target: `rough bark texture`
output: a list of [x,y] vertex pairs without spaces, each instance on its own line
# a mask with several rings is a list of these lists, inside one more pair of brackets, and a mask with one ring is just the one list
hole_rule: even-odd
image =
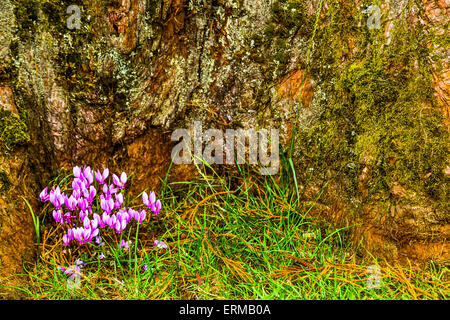
[[[190,128],[195,120],[202,120],[205,126],[217,128],[280,128],[282,149],[287,150],[294,138],[294,156],[300,183],[313,173],[313,182],[317,188],[327,181],[329,185],[314,212],[337,226],[350,225],[355,242],[361,241],[374,255],[390,259],[448,263],[449,214],[448,185],[450,171],[449,146],[449,68],[448,0],[381,1],[381,29],[368,29],[366,22],[370,15],[363,12],[373,1],[227,0],[206,1],[196,0],[1,0],[0,7],[0,270],[2,276],[20,271],[22,261],[33,244],[34,231],[31,217],[20,196],[24,194],[38,211],[37,195],[59,168],[77,165],[105,166],[136,173],[134,189],[156,187],[168,168],[173,144],[169,137],[175,128]],[[81,8],[81,30],[68,30],[66,7],[74,4]],[[188,179],[192,170],[176,166],[171,177],[176,180]]]

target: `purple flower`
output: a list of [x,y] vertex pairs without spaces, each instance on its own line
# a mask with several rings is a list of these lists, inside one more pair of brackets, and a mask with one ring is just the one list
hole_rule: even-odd
[[151,208],[151,207],[155,205],[156,200],[156,196],[155,192],[152,191],[149,196],[145,191],[142,196],[143,200],[143,202],[150,210]]
[[102,238],[99,236],[98,235],[95,239],[95,243],[99,245],[102,243]]
[[75,210],[78,204],[78,202],[75,197],[72,196],[68,197],[66,195],[64,202],[67,208],[72,211]]
[[148,194],[144,191],[142,195],[143,203],[145,205],[150,208],[149,198]]
[[105,181],[109,175],[109,170],[107,167],[105,170],[104,168],[103,175],[98,169],[95,173],[95,177],[98,182],[98,183],[103,185],[105,182]]
[[86,216],[83,220],[83,226],[85,229],[89,229],[91,225],[91,223],[90,219]]
[[83,221],[84,221],[84,220],[88,215],[88,211],[80,211],[79,214],[80,220]]
[[71,212],[68,212],[64,214],[64,222],[70,223],[72,218],[72,216]]
[[51,190],[49,197],[50,202],[54,205],[56,209],[60,209],[64,203],[64,196],[65,195],[61,194],[59,186],[57,186],[57,187]]
[[72,183],[72,189],[74,190],[78,190],[82,192],[87,189],[87,183],[86,179],[82,176],[79,178],[75,178]]
[[116,220],[114,227],[115,228],[117,233],[120,233],[126,228],[127,224],[125,220]]
[[92,203],[97,193],[97,191],[94,186],[90,186],[88,190],[87,188],[83,190],[83,194],[85,198],[86,198],[89,203]]
[[49,194],[48,193],[48,189],[46,186],[45,190],[44,188],[40,194],[40,198],[42,202],[47,202],[50,198]]
[[118,220],[122,221],[126,221],[127,225],[130,221],[131,219],[131,217],[125,208],[121,208],[116,215]]
[[135,210],[130,208],[128,211],[129,216],[135,219],[137,223],[141,224],[145,218],[146,216],[146,212],[147,211],[143,210],[139,212]]
[[67,275],[78,275],[81,267],[79,266],[72,266],[66,269],[67,268],[61,267],[59,265],[58,269],[62,271]]
[[75,262],[76,265],[78,266],[82,266],[84,263],[81,259],[77,259]]
[[113,202],[112,198],[106,199],[102,194],[100,202],[100,207],[101,205],[102,210],[109,214],[113,210],[114,206],[114,200]]
[[124,188],[127,181],[127,176],[125,172],[122,172],[120,179],[119,179],[117,175],[113,174],[113,181],[116,186],[121,189],[123,189]]
[[90,167],[88,166],[84,168],[83,173],[84,178],[87,180],[89,186],[90,185],[93,183],[94,179],[94,175]]
[[81,245],[85,243],[86,242],[91,242],[92,238],[97,236],[98,234],[98,229],[84,228],[80,228],[82,227],[74,229],[73,230],[72,228],[73,232],[74,239],[78,240]]
[[167,244],[163,243],[165,242],[161,240],[162,241],[158,240],[155,240],[154,243],[155,246],[160,249],[164,249],[168,248]]
[[117,220],[116,215],[113,215],[109,216],[104,214],[103,218],[103,222],[107,225],[112,229],[116,227],[115,226]]
[[152,191],[149,196],[146,192],[143,192],[142,197],[144,205],[146,205],[153,213],[157,215],[160,212],[162,205],[160,200],[156,200],[156,194]]
[[[124,189],[128,179],[127,173],[123,172],[119,176],[112,174],[112,183],[108,185],[108,180],[111,175],[108,168],[104,168],[102,173],[100,170],[95,171],[88,166],[74,166],[73,171],[73,179],[71,183],[72,188],[71,193],[67,195],[62,192],[59,186],[54,186],[49,193],[50,187],[46,187],[39,195],[42,202],[50,201],[54,205],[53,217],[57,223],[70,225],[67,233],[62,235],[62,241],[67,247],[74,239],[81,245],[90,243],[94,238],[97,244],[101,244],[100,230],[107,226],[118,233],[122,233],[133,218],[140,225],[146,218],[146,210],[138,211],[124,207],[125,194],[118,189]],[[158,214],[161,208],[161,201],[156,199],[156,195],[153,191],[149,194],[143,193],[143,202],[153,212]],[[121,241],[120,248],[129,248],[130,241]],[[95,180],[99,183],[98,189],[93,185]],[[94,211],[97,206],[100,206],[102,211]],[[102,252],[99,259],[105,257]]]
[[105,226],[105,224],[101,217],[96,213],[93,216],[93,221],[96,221],[97,227],[102,228],[106,227]]
[[106,258],[106,257],[102,251],[98,256],[98,259],[101,260]]
[[74,234],[73,229],[69,229],[67,233],[68,239],[70,240],[74,239]]
[[145,220],[146,216],[146,211],[144,210],[142,210],[135,215],[135,218],[138,224],[140,224]]
[[149,196],[150,203],[155,203],[156,199],[156,195],[155,192],[152,191]]
[[77,166],[73,168],[73,174],[75,178],[79,178],[81,174],[81,168]]
[[110,194],[109,189],[107,184],[104,184],[102,188],[103,193],[104,195],[108,195]]
[[121,248],[129,249],[129,245],[133,242],[129,241],[125,241],[124,239],[122,239],[120,244],[120,248]]
[[89,207],[89,205],[88,200],[87,200],[84,198],[79,198],[77,202],[78,206],[79,207],[81,211],[87,211]]
[[63,224],[64,223],[63,216],[61,210],[53,210],[53,216],[56,222]]
[[110,185],[104,184],[102,189],[103,193],[104,194],[100,196],[108,200],[112,197],[112,194],[116,194],[118,190],[119,189],[115,188],[113,184]]
[[68,246],[69,245],[71,240],[67,234],[64,234],[62,238],[63,240],[64,245]]
[[117,210],[118,209],[122,206],[123,202],[123,194],[119,193],[120,194],[116,194],[115,199],[116,197],[116,200],[114,204],[114,206]]
[[75,192],[75,190],[79,190],[80,189],[80,185],[79,180],[80,179],[76,178],[72,181],[72,188]]
[[74,189],[72,193],[72,195],[75,199],[79,200],[81,197],[81,193],[82,195],[81,189]]
[[152,209],[153,212],[157,215],[158,215],[161,209],[162,205],[160,200],[157,200],[155,204],[155,206],[154,210]]
[[90,223],[90,225],[92,229],[97,229],[98,225],[98,221],[94,219],[95,220],[91,220]]

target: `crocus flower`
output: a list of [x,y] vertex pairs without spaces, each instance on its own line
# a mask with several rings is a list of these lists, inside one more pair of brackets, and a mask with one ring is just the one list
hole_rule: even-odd
[[91,242],[92,240],[92,238],[94,238],[98,236],[99,232],[99,231],[96,227],[95,229],[93,228],[88,229],[90,230],[90,234],[88,242]]
[[125,172],[122,172],[120,179],[119,179],[117,175],[113,174],[113,181],[116,186],[121,189],[123,189],[124,188],[127,181],[127,176]]
[[157,215],[158,215],[161,209],[162,205],[160,200],[157,200],[155,204],[155,209],[152,211]]
[[68,239],[70,240],[74,239],[74,234],[73,229],[69,229],[67,233]]
[[95,239],[95,243],[99,245],[102,244],[102,238],[99,236],[98,235]]
[[91,220],[90,222],[92,230],[93,229],[97,229],[98,225],[98,221],[94,219],[95,220]]
[[154,244],[157,248],[162,249],[168,248],[167,244],[163,243],[165,242],[161,240],[162,241],[158,240],[156,240],[155,239]]
[[123,202],[123,194],[119,193],[118,195],[117,193],[115,197],[116,201],[114,203],[114,208],[118,209],[122,206]]
[[115,188],[114,184],[109,185],[109,186],[105,183],[102,188],[103,193],[104,193],[105,198],[109,199],[108,198],[113,194],[117,193],[118,189],[116,188]]
[[98,169],[95,173],[95,177],[99,184],[104,184],[109,174],[109,169],[108,168],[104,169],[103,173],[101,173]]
[[104,220],[103,220],[107,226],[108,225],[111,229],[115,228],[115,225],[117,220],[116,215],[112,215],[110,216],[104,217]]
[[125,220],[116,220],[114,227],[115,228],[117,233],[120,233],[126,228],[127,224]]
[[80,259],[78,259],[74,262],[76,263],[68,268],[60,267],[57,268],[60,270],[64,272],[65,274],[70,275],[75,274],[75,275],[79,274],[79,272],[84,262]]
[[64,222],[63,217],[61,210],[53,210],[53,213],[52,213],[55,220],[57,222],[62,224]]
[[82,194],[81,190],[79,189],[74,189],[72,193],[72,195],[75,199],[79,200]]
[[92,238],[97,236],[98,234],[98,229],[91,229],[90,227],[88,228],[79,228],[73,229],[74,239],[78,240],[80,244],[84,244],[86,242],[91,242],[91,240]]
[[105,196],[110,194],[109,189],[107,184],[104,184],[102,188],[103,193]]
[[48,193],[48,189],[46,186],[45,190],[44,188],[40,194],[40,198],[42,202],[47,202],[50,198],[49,194]]
[[129,216],[133,218],[135,218],[135,213],[136,215],[137,211],[131,208],[129,208],[128,211]]
[[64,245],[68,246],[69,245],[71,240],[67,234],[64,234],[62,238],[63,240]]
[[160,211],[162,206],[160,200],[156,200],[156,194],[152,191],[149,196],[146,192],[143,192],[143,193],[142,197],[144,205],[146,205],[153,213],[157,215]]
[[79,207],[81,211],[87,211],[89,207],[89,204],[87,199],[83,198],[79,198],[77,202],[78,206]]
[[49,198],[50,202],[54,205],[56,209],[60,209],[64,203],[64,194],[61,194],[59,186],[57,186],[57,187],[51,190]]
[[141,210],[139,213],[138,211],[136,215],[135,213],[135,218],[138,224],[140,224],[144,221],[146,216],[146,212],[145,210]]
[[121,208],[116,215],[117,219],[121,221],[126,221],[127,225],[130,222],[131,218],[131,217],[125,208]]
[[93,183],[94,179],[94,175],[91,168],[89,166],[84,168],[83,173],[84,178],[87,180],[89,186],[90,185]]
[[72,211],[75,210],[78,204],[78,201],[73,196],[67,197],[66,195],[64,202],[67,208]]
[[144,205],[145,205],[150,208],[149,198],[148,194],[144,191],[142,195],[142,197]]
[[72,182],[72,189],[75,190],[80,190],[81,188],[81,183],[82,183],[80,179],[79,178],[75,178]]
[[97,193],[97,191],[95,187],[94,186],[90,186],[88,190],[87,188],[83,190],[83,194],[85,198],[86,198],[89,203],[92,203]]
[[150,210],[155,204],[156,200],[156,196],[155,192],[152,191],[149,196],[145,191],[142,196],[143,200],[143,202]]
[[80,211],[79,214],[80,220],[83,221],[88,217],[88,211]]

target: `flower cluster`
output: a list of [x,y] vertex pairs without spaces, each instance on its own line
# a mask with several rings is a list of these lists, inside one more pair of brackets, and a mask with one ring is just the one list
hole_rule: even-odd
[[[94,238],[99,239],[100,230],[107,227],[114,230],[118,233],[122,233],[127,226],[133,219],[140,225],[145,219],[147,214],[145,210],[138,211],[124,206],[124,191],[127,180],[127,176],[124,171],[119,177],[113,173],[112,178],[113,183],[108,184],[109,170],[104,168],[103,172],[98,171],[94,171],[86,165],[83,169],[78,166],[72,169],[74,178],[71,185],[71,194],[66,194],[62,192],[59,186],[54,187],[49,193],[47,187],[41,192],[40,197],[41,201],[45,202],[49,201],[55,208],[52,213],[53,217],[57,223],[68,226],[67,233],[63,235],[63,241],[65,245],[69,245],[72,240],[76,240],[81,245],[87,243],[91,243]],[[150,196],[145,192],[143,194],[143,204],[147,206],[154,214],[159,214],[161,207],[161,201],[156,199],[155,193],[151,191]],[[120,247],[127,247],[124,242]]]

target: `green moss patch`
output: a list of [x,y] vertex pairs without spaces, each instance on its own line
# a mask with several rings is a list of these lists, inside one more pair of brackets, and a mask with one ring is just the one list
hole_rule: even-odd
[[327,95],[316,125],[298,135],[297,156],[300,162],[317,169],[317,175],[329,178],[329,172],[337,173],[337,178],[347,191],[346,197],[353,200],[358,197],[358,177],[363,166],[368,165],[373,169],[369,184],[369,200],[392,199],[390,191],[394,183],[398,183],[422,196],[429,198],[441,209],[448,210],[447,189],[448,180],[443,173],[448,163],[449,135],[443,124],[444,120],[433,95],[429,58],[432,53],[428,45],[431,31],[419,26],[409,26],[405,19],[398,19],[395,23],[390,44],[385,40],[383,22],[380,30],[370,30],[363,25],[367,17],[361,14],[356,7],[335,1],[330,4],[326,19],[319,28],[309,69]]

